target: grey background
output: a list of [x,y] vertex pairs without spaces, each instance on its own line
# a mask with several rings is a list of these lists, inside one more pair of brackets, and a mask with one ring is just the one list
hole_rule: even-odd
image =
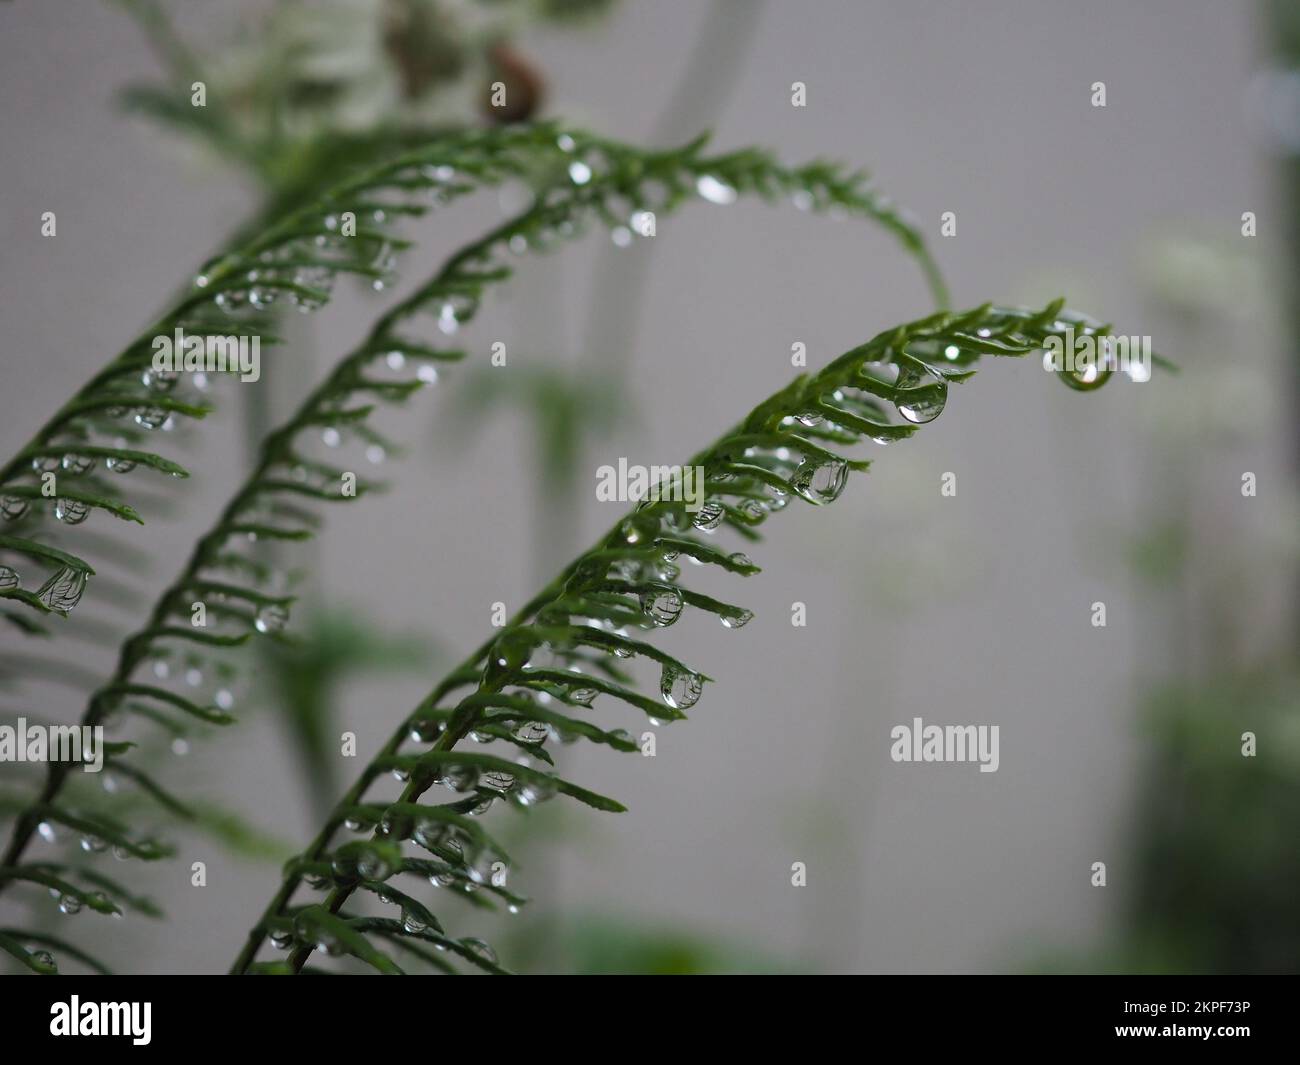
[[[1256,319],[1238,344],[1217,350],[1207,373],[1231,366],[1250,433],[1194,469],[1168,441],[1204,410],[1196,373],[1075,396],[1031,364],[996,364],[953,393],[940,421],[890,450],[828,510],[791,506],[749,553],[766,572],[729,593],[759,615],[742,633],[692,616],[662,637],[717,678],[687,723],[660,730],[654,760],[570,747],[561,762],[569,776],[626,801],[627,815],[569,814],[553,848],[542,837],[514,884],[546,911],[610,913],[705,931],[797,963],[828,970],[969,971],[1012,965],[1039,948],[1090,943],[1109,929],[1124,905],[1124,835],[1139,744],[1132,704],[1141,687],[1198,652],[1159,624],[1125,560],[1126,546],[1171,475],[1191,481],[1211,546],[1246,534],[1237,485],[1242,468],[1280,477],[1281,434],[1267,374],[1277,355],[1267,322]],[[1258,211],[1261,235],[1249,250],[1264,276],[1273,245],[1267,164],[1243,119],[1243,92],[1260,60],[1255,8],[1242,2],[790,3],[767,3],[733,84],[666,131],[674,139],[711,124],[717,148],[759,143],[792,162],[823,155],[862,165],[926,227],[958,304],[1044,300],[1058,294],[1173,353],[1180,338],[1143,284],[1142,261],[1170,233],[1237,241],[1242,210]],[[17,2],[0,7],[0,453],[12,453],[81,380],[132,337],[249,209],[249,189],[114,106],[114,91],[153,68],[137,30],[106,4]],[[585,458],[588,484],[602,462],[677,462],[790,377],[790,343],[806,342],[811,366],[930,308],[917,269],[877,230],[744,202],[728,208],[692,204],[622,256],[650,255],[638,326],[619,338],[642,409]],[[311,560],[322,601],[355,605],[392,632],[423,631],[458,658],[486,635],[491,602],[522,603],[542,575],[597,535],[616,515],[584,489],[572,543],[530,544],[534,499],[526,422],[498,416],[464,449],[439,430],[457,404],[455,374],[383,424],[412,448],[387,496],[333,512]],[[706,10],[703,3],[624,3],[612,20],[576,34],[536,33],[523,42],[551,80],[550,112],[635,142],[654,136]],[[209,862],[209,887],[188,887],[188,860],[165,864],[143,879],[174,915],[169,926],[129,922],[147,971],[223,970],[276,883],[275,867],[238,862],[196,839],[181,854]],[[489,305],[464,340],[484,363],[492,340],[506,340],[512,365],[579,357],[588,341],[594,276],[612,259],[601,234],[523,267],[512,291]],[[280,735],[265,712],[257,712],[168,768],[169,779],[222,798],[299,845],[316,831]],[[241,474],[246,455],[230,393],[188,457],[200,474],[171,492],[183,514],[131,534],[158,559],[147,591],[160,587]],[[275,353],[270,385],[284,410],[365,327],[384,301],[348,291],[303,329],[304,351]],[[888,728],[911,719],[1001,726],[1001,770],[891,764]],[[371,753],[439,675],[373,677],[349,689],[345,724]],[[402,277],[413,281],[500,213],[492,196],[426,223]],[[1265,630],[1278,608],[1268,586],[1239,585],[1249,622]],[[191,32],[254,4],[176,5]],[[46,686],[28,695],[50,717],[77,712],[68,690]],[[129,928],[78,916],[87,943],[112,941]],[[1089,865],[1107,860],[1112,886],[1090,888]],[[939,214],[957,212],[958,236],[939,239]],[[38,235],[43,210],[58,212],[58,238]],[[1092,602],[1108,603],[1108,628],[1089,627]],[[789,106],[793,80],[808,83],[807,109]],[[958,473],[958,497],[939,497],[942,472]],[[790,887],[794,860],[808,862],[809,886]],[[807,603],[807,628],[789,626],[791,602]],[[1108,107],[1090,107],[1090,83],[1106,82]]]

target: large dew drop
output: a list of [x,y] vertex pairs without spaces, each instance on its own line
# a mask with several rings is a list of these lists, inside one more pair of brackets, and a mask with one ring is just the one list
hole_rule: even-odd
[[669,664],[664,664],[662,669],[660,687],[661,696],[668,705],[676,709],[683,710],[691,708],[698,700],[702,691],[702,678],[697,674],[679,669]]
[[56,500],[55,509],[55,517],[66,525],[77,525],[85,521],[89,513],[89,505],[84,502],[68,498],[61,497]]
[[848,464],[840,458],[823,461],[805,460],[797,469],[791,480],[791,487],[803,498],[817,505],[827,504],[836,500],[842,492],[847,482],[848,474]]
[[659,626],[668,626],[674,623],[681,614],[683,603],[680,593],[670,588],[644,593],[640,598],[642,610]]
[[64,567],[48,579],[37,592],[37,596],[44,605],[52,610],[64,613],[71,611],[79,602],[85,587],[87,576],[84,570]]
[[165,424],[169,416],[165,409],[157,407],[144,407],[137,410],[134,414],[134,420],[140,426],[148,430],[156,430]]
[[705,502],[696,513],[693,519],[694,527],[706,532],[714,530],[720,525],[725,515],[725,510],[722,504],[713,500]]
[[934,420],[942,413],[946,404],[948,386],[946,381],[909,366],[902,366],[895,386],[904,393],[896,401],[897,410],[904,419],[914,424],[924,424]]

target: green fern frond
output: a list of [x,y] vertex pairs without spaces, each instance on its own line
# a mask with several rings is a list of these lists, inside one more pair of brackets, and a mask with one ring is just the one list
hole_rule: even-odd
[[[376,401],[400,403],[436,376],[435,365],[460,359],[464,352],[431,346],[410,336],[409,322],[432,309],[443,332],[452,332],[475,315],[485,288],[512,276],[505,253],[551,248],[557,241],[580,233],[587,218],[621,226],[636,209],[671,210],[697,194],[725,198],[745,193],[769,198],[797,193],[814,210],[842,208],[886,224],[924,264],[930,262],[912,229],[854,176],[821,162],[790,170],[751,150],[712,158],[701,155],[702,140],[666,152],[646,152],[583,135],[545,130],[561,162],[530,207],[455,254],[437,274],[380,318],[366,339],[308,396],[294,416],[265,440],[257,466],[223,510],[215,526],[199,541],[181,574],[161,595],[144,626],[124,642],[113,677],[90,696],[81,724],[96,726],[115,714],[142,718],[172,729],[178,719],[219,726],[234,720],[221,705],[202,705],[172,689],[135,679],[145,662],[164,660],[177,642],[195,646],[190,654],[237,647],[257,633],[276,635],[285,625],[293,599],[271,588],[276,574],[242,548],[257,539],[300,540],[312,537],[317,519],[299,502],[342,502],[354,497],[340,490],[351,472],[310,456],[303,439],[309,432],[379,442],[367,421]],[[52,762],[40,802],[20,814],[0,867],[0,890],[20,877],[22,853],[41,823],[60,822],[136,857],[155,856],[152,841],[132,842],[123,833],[52,805],[74,766]],[[122,750],[113,751],[107,763],[174,816],[189,817],[188,803],[168,792]],[[193,608],[199,603],[220,623],[212,629],[191,625]],[[601,808],[613,808],[611,801],[574,787],[568,793]],[[206,287],[221,287],[224,274],[213,268]],[[355,483],[356,497],[378,485]],[[610,735],[603,740],[619,747],[623,741]],[[418,364],[414,377],[399,374]],[[407,165],[386,172],[406,174]]]
[[[393,963],[372,939],[424,938],[431,921],[424,906],[413,912],[389,881],[398,876],[425,874],[402,850],[408,840],[453,868],[455,877],[432,876],[434,885],[497,885],[491,870],[508,860],[477,821],[498,799],[526,808],[559,793],[609,812],[624,809],[616,800],[595,794],[534,763],[552,764],[545,741],[584,738],[627,752],[638,748],[626,730],[605,731],[581,716],[600,697],[625,703],[656,722],[683,719],[711,677],[633,635],[672,625],[688,607],[714,614],[726,627],[739,628],[753,617],[749,609],[694,592],[681,582],[681,556],[746,577],[760,571],[746,555],[716,547],[703,537],[725,526],[744,537],[795,498],[820,506],[838,498],[851,472],[870,465],[840,453],[851,444],[902,439],[943,412],[950,385],[969,378],[982,355],[1023,356],[1039,349],[1055,334],[1102,335],[1109,327],[1064,309],[1060,300],[1038,311],[982,306],[960,314],[944,312],[881,334],[760,403],[742,422],[685,464],[702,470],[706,498],[694,513],[665,482],[519,612],[503,630],[442,681],[369,763],[302,858],[287,866],[285,880],[232,969],[248,973],[266,936],[291,954],[275,967],[299,972],[315,949],[351,954],[384,972]],[[360,888],[402,911],[401,921],[347,915],[343,908]],[[658,691],[645,694],[622,663],[641,658],[659,667]],[[367,791],[389,771],[406,782],[396,802],[365,802]],[[456,749],[467,738],[524,751],[510,758]],[[291,905],[303,880],[328,892],[322,904]],[[342,826],[374,829],[371,839],[334,846],[335,835]],[[427,800],[435,784],[459,796],[446,804]],[[495,965],[495,955],[475,942],[468,952]],[[318,922],[321,912],[337,915],[327,927]]]

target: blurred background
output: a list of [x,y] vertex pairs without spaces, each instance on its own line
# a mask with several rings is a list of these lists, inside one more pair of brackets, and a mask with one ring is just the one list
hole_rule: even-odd
[[[823,156],[865,167],[924,229],[959,305],[1067,299],[1127,334],[1147,334],[1182,370],[1077,396],[1029,362],[987,366],[916,439],[886,450],[829,512],[791,506],[749,553],[765,572],[731,593],[758,615],[740,634],[692,616],[663,636],[717,678],[686,723],[656,729],[655,758],[565,747],[564,774],[627,803],[621,816],[552,804],[497,826],[518,860],[509,887],[535,900],[518,915],[485,917],[455,898],[436,908],[445,922],[495,941],[504,963],[521,971],[1287,971],[1300,961],[1300,794],[1297,329],[1300,183],[1300,4],[1169,0],[1145,3],[721,0],[234,0],[219,4],[16,0],[0,5],[0,453],[7,455],[158,311],[232,231],[362,159],[450,125],[485,123],[485,85],[505,79],[527,118],[554,117],[638,144],[676,144],[711,129],[714,150],[762,145],[792,164]],[[320,538],[285,560],[303,572],[293,647],[258,653],[255,671],[230,680],[239,726],[161,746],[159,776],[209,800],[201,828],[180,833],[180,859],[130,874],[170,915],[168,921],[40,914],[133,972],[224,972],[278,882],[280,863],[314,836],[323,811],[446,669],[487,636],[493,602],[515,608],[618,516],[593,490],[600,464],[679,462],[791,377],[791,344],[806,343],[810,368],[932,306],[919,270],[874,228],[742,200],[726,207],[692,203],[625,248],[594,230],[581,242],[527,261],[461,338],[472,358],[382,425],[405,452],[384,462],[392,491],[328,513]],[[265,353],[262,385],[225,387],[217,414],[176,442],[196,476],[141,500],[151,524],[133,534],[132,583],[98,584],[52,647],[0,635],[4,711],[71,721],[112,662],[114,639],[134,628],[247,469],[255,445],[396,296],[354,287],[310,320],[285,320],[286,347]],[[1000,726],[1001,768],[891,763],[889,729],[912,721]],[[481,194],[421,224],[397,297],[519,201],[513,187]],[[357,733],[359,759],[337,756],[343,730]],[[0,924],[25,906],[14,891],[0,899]],[[32,778],[3,765],[6,797]],[[508,367],[488,368],[493,342],[507,344]],[[40,236],[43,211],[57,212],[58,238]],[[188,105],[195,80],[207,83],[207,108]],[[92,545],[101,516],[68,535]],[[208,887],[189,885],[195,860],[207,863]],[[794,81],[807,84],[807,107],[790,106]],[[957,496],[940,496],[943,473],[957,473]],[[1257,734],[1258,755],[1242,757],[1242,732]]]

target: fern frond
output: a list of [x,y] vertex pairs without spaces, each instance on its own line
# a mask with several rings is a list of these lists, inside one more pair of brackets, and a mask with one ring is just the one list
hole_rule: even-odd
[[[266,438],[256,467],[225,507],[213,528],[199,541],[178,578],[162,593],[143,628],[124,641],[113,676],[91,696],[80,723],[95,727],[113,715],[130,715],[172,727],[177,717],[218,726],[234,720],[221,704],[202,705],[170,688],[137,679],[145,663],[165,662],[177,642],[193,645],[190,661],[203,662],[202,652],[237,647],[257,633],[276,635],[285,627],[293,600],[273,588],[275,574],[242,549],[250,542],[269,539],[300,540],[312,537],[317,519],[302,502],[344,502],[377,486],[355,481],[355,494],[342,490],[351,472],[310,454],[310,435],[337,446],[346,435],[375,446],[379,438],[366,422],[377,401],[400,402],[436,378],[436,365],[461,359],[463,352],[430,345],[411,336],[410,320],[431,312],[444,334],[476,315],[485,288],[512,276],[505,253],[549,249],[559,240],[579,234],[589,218],[618,226],[640,209],[670,210],[698,194],[721,198],[747,193],[767,198],[798,193],[812,209],[842,208],[883,223],[928,264],[919,236],[880,198],[864,187],[862,175],[847,176],[826,163],[787,169],[753,150],[709,158],[701,154],[703,140],[664,152],[648,152],[577,133],[531,132],[545,141],[558,160],[531,206],[455,254],[437,274],[381,317],[363,342],[313,391],[289,421]],[[82,818],[81,825],[50,813],[73,765],[54,762],[39,802],[19,815],[0,867],[0,890],[19,877],[21,856],[42,821],[60,820],[93,839],[108,839],[123,852],[140,857],[119,830],[109,836]],[[187,803],[172,795],[120,750],[108,762],[173,815],[188,816]],[[409,175],[414,162],[385,167],[381,183],[370,177],[356,188],[425,186]],[[217,265],[206,274],[206,290],[231,291],[243,269]],[[573,786],[568,793],[602,809],[614,809],[618,804]],[[191,624],[198,604],[220,623],[211,630]],[[429,165],[427,153],[415,156],[421,171]],[[259,285],[278,283],[260,273]],[[338,202],[356,202],[337,191]],[[500,158],[493,175],[507,169]]]
[[[745,554],[715,547],[702,537],[724,526],[744,537],[795,498],[814,505],[830,504],[842,493],[850,473],[870,464],[840,453],[845,445],[904,438],[943,412],[950,386],[970,378],[981,355],[1022,356],[1041,348],[1051,335],[1099,335],[1109,327],[1064,309],[1060,300],[1039,311],[982,306],[963,313],[944,312],[881,334],[760,403],[742,422],[685,464],[703,471],[706,498],[694,513],[662,483],[592,548],[571,564],[496,635],[442,681],[372,759],[302,858],[287,867],[284,881],[232,969],[249,972],[267,934],[291,955],[278,967],[298,972],[315,949],[338,947],[341,929],[299,926],[297,913],[339,913],[360,887],[403,911],[402,920],[340,917],[352,932],[388,940],[429,924],[424,906],[413,916],[388,881],[403,875],[424,876],[402,848],[409,841],[455,868],[460,879],[430,878],[434,885],[486,885],[495,863],[508,861],[477,821],[498,799],[525,808],[561,793],[602,810],[622,810],[617,801],[593,794],[534,762],[551,763],[542,746],[549,740],[586,738],[627,752],[638,748],[626,730],[605,731],[581,716],[598,699],[623,702],[656,723],[684,718],[711,678],[630,633],[649,633],[674,623],[688,607],[714,614],[726,627],[739,628],[752,618],[750,610],[695,592],[682,584],[681,556],[745,577],[760,571]],[[623,663],[641,659],[659,667],[657,693],[642,692]],[[375,782],[390,771],[406,784],[394,803],[364,801]],[[457,749],[466,738],[483,743],[506,742],[526,754],[508,758]],[[295,909],[291,901],[302,880],[328,893],[322,903]],[[343,826],[374,829],[371,839],[333,844]],[[457,795],[450,803],[431,802],[427,794],[439,784]],[[375,965],[378,959],[350,939],[343,949]]]

